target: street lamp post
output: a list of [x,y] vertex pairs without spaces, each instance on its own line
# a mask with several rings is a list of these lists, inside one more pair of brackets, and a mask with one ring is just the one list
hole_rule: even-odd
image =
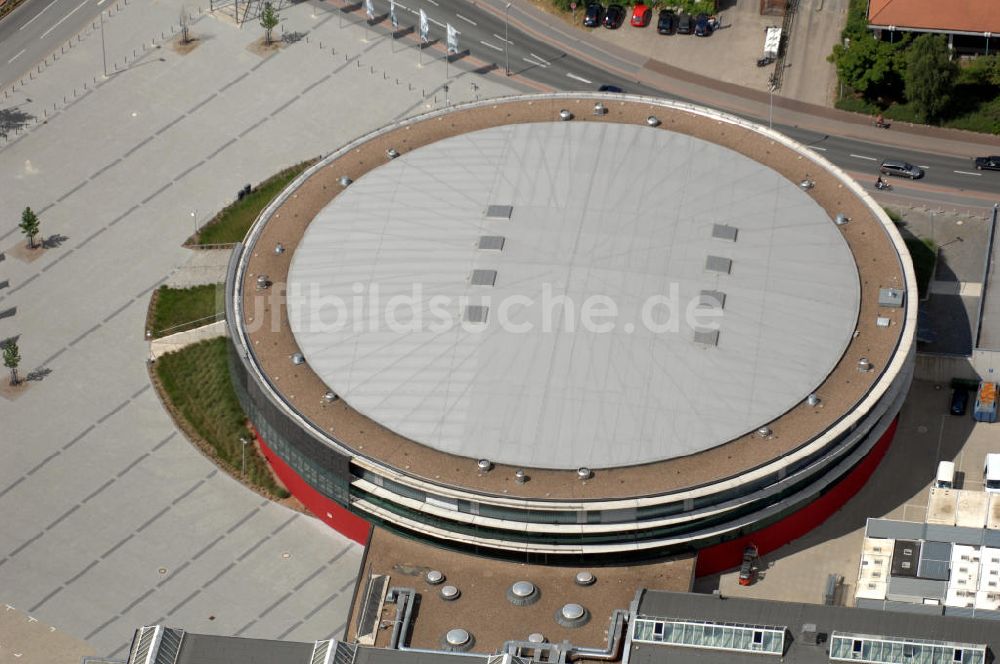
[[507,1],[505,9],[505,72],[508,78],[511,74],[509,63],[509,11],[512,3],[508,2]]
[[195,210],[190,213],[193,223],[193,231],[196,235],[198,231],[197,214],[197,210]]
[[242,444],[242,464],[241,462],[242,470],[242,475],[245,479],[246,473],[246,449],[249,441],[246,437],[241,437],[240,441]]
[[768,123],[769,129],[773,128],[773,95],[775,88],[774,84],[772,82],[769,86],[769,112]]
[[107,68],[106,55],[105,40],[104,31],[103,10],[100,14],[101,40],[102,42],[102,56],[103,64],[104,76],[106,79],[108,75]]

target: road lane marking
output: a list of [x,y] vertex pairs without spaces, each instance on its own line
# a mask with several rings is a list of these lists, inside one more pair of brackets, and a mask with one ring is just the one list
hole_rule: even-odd
[[482,45],[500,52],[503,52],[503,48],[490,43],[483,41],[478,42]]
[[871,161],[879,161],[875,158],[861,155],[851,153],[850,156],[853,157]]
[[436,7],[440,7],[439,3],[434,0],[427,0],[428,2]]
[[83,0],[79,5],[68,13],[61,19],[41,35],[39,39],[43,39],[56,28],[73,14],[87,4],[90,0]]
[[33,22],[38,18],[50,7],[59,0],[53,0],[37,14],[20,27],[18,30],[22,30]]
[[8,64],[10,64],[24,53],[26,49],[22,49],[22,50],[18,52],[15,56],[8,60]]
[[551,62],[533,53],[529,53],[530,56],[536,59],[541,62],[546,66],[552,65],[551,64]]
[[571,78],[578,81],[588,84],[592,84],[592,81],[586,79],[572,73],[567,73],[567,77]]
[[970,172],[958,170],[954,170],[953,172],[957,174],[961,174],[974,176],[981,177],[982,175],[981,173],[975,172]]
[[821,152],[826,152],[826,148],[822,148],[817,145],[807,145],[806,147],[810,149],[811,150],[818,150]]
[[514,41],[506,39],[500,35],[494,34],[493,36],[501,41],[506,43],[510,45],[514,45]]
[[545,68],[549,65],[547,65],[541,62],[536,61],[526,57],[523,57],[522,60],[532,65],[537,66],[544,68]]
[[460,14],[456,13],[456,17],[459,19],[464,21],[474,26],[475,26],[479,25],[474,21]]

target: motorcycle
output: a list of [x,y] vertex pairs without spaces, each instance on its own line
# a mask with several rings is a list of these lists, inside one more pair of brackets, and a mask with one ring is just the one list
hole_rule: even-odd
[[884,180],[877,180],[875,184],[876,190],[885,191],[892,191],[892,185]]
[[775,61],[775,56],[768,55],[757,59],[756,62],[757,67],[764,67],[771,64]]

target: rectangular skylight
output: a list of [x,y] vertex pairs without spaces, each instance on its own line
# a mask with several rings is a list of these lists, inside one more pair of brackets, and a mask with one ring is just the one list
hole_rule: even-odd
[[467,305],[464,314],[463,318],[465,322],[482,324],[487,322],[489,307],[481,305]]
[[478,249],[483,250],[502,251],[505,243],[505,236],[485,235],[480,237],[478,243]]
[[784,651],[784,641],[786,628],[777,626],[767,626],[692,620],[656,619],[636,618],[632,641],[687,647],[781,656]]
[[471,285],[478,286],[494,286],[497,275],[497,270],[475,269],[471,276]]
[[738,232],[737,228],[732,226],[721,224],[713,224],[712,237],[714,238],[732,241],[736,241]]
[[706,259],[705,268],[708,271],[718,272],[720,273],[729,274],[731,270],[732,261],[731,259],[722,257],[709,255]]
[[701,308],[713,308],[724,309],[726,298],[726,293],[716,290],[702,290],[699,295],[699,300],[697,306]]
[[510,219],[512,213],[513,207],[512,205],[498,205],[494,204],[488,206],[485,217],[489,218],[498,219]]

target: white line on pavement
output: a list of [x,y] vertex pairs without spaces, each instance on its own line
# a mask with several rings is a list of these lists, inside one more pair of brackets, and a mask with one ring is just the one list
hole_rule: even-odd
[[33,22],[37,19],[50,7],[59,0],[52,0],[49,4],[44,7],[40,12],[30,19],[17,30],[22,30]]
[[578,81],[588,84],[592,84],[592,81],[586,79],[572,73],[567,73],[567,77],[571,78]]
[[918,165],[918,167],[925,170],[929,170],[930,168],[930,166],[924,165]]
[[428,17],[428,21],[442,28],[446,28],[446,25],[441,23],[438,21],[432,18]]
[[820,147],[816,146],[806,146],[810,149],[821,151],[827,151],[827,148]]
[[493,36],[501,41],[506,43],[510,45],[514,45],[514,41],[506,39],[500,35],[494,34]]
[[480,41],[479,43],[489,48],[502,52],[504,48],[502,48],[491,43],[489,43],[484,41]]
[[537,66],[544,68],[548,67],[547,66],[547,65],[541,62],[536,61],[526,57],[525,57],[521,59],[532,65]]
[[545,66],[548,66],[552,63],[534,53],[529,53],[530,56],[545,64]]
[[433,5],[437,7],[441,6],[439,4],[439,3],[434,0],[426,0],[429,2]]
[[24,53],[26,49],[21,49],[17,54],[8,60],[8,64],[10,64]]
[[61,19],[52,26],[41,35],[39,39],[43,39],[57,27],[63,22],[67,19],[73,14],[87,4],[88,0],[84,0],[75,8],[68,13]]
[[872,161],[877,161],[877,159],[873,157],[870,157],[851,153],[850,156],[853,157],[867,160]]
[[464,21],[474,26],[475,26],[479,25],[474,21],[460,14],[456,13],[456,17],[459,19]]
[[982,175],[981,173],[975,172],[970,172],[958,170],[954,170],[953,172],[957,174],[961,174],[981,177]]

